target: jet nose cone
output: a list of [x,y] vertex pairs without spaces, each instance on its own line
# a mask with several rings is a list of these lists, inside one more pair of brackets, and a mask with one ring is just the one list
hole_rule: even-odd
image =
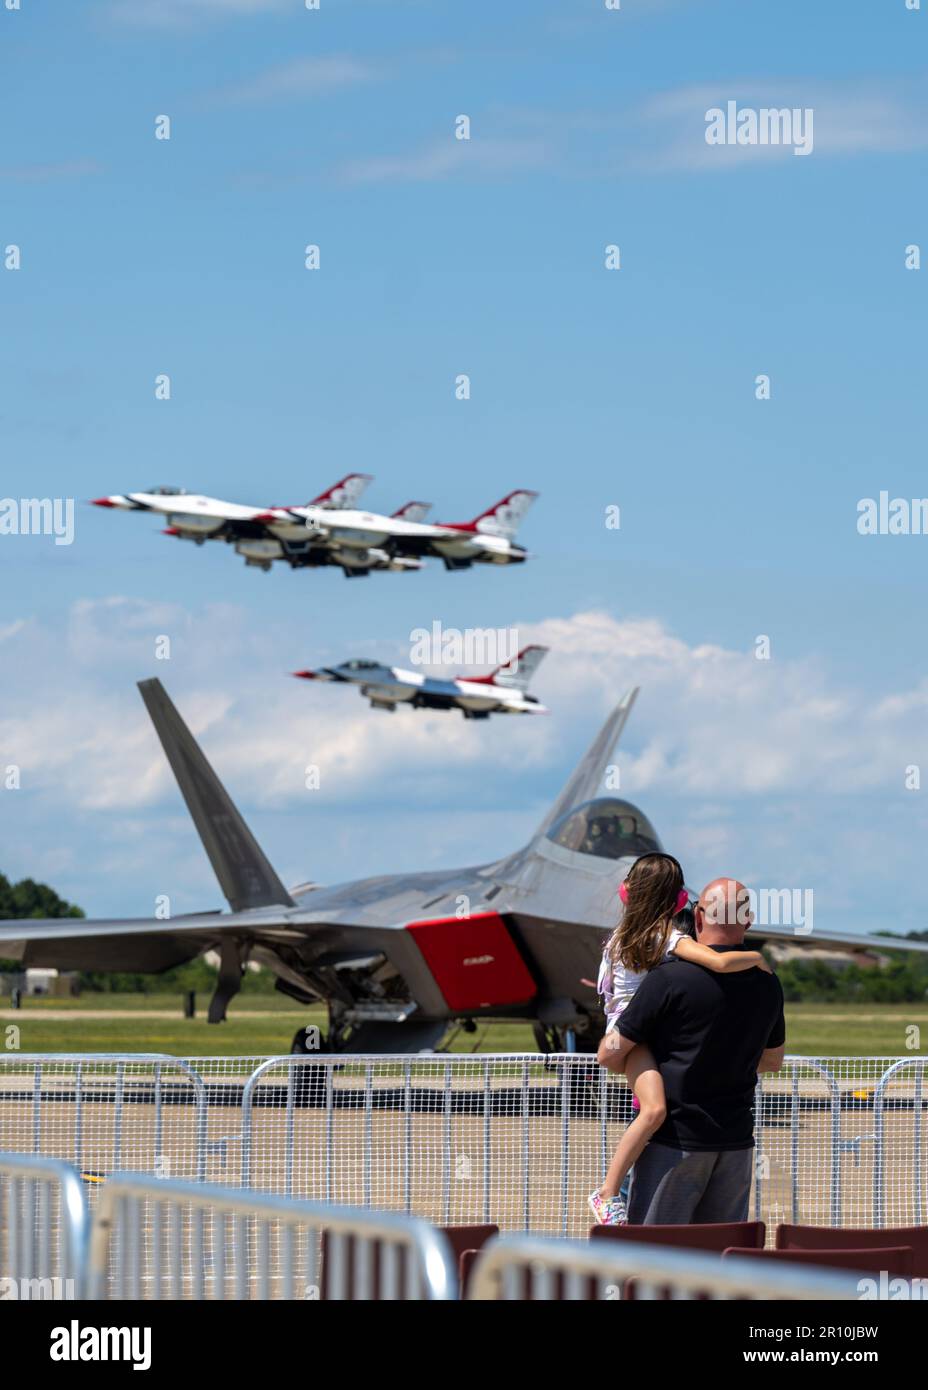
[[116,507],[116,502],[110,497],[102,497],[95,499],[91,499],[91,504],[102,507],[111,508]]
[[316,673],[309,670],[304,670],[300,671],[296,671],[291,673],[294,677],[306,679],[316,679]]

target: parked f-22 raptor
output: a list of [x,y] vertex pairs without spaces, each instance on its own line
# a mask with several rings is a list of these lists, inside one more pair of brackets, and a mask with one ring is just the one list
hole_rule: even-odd
[[[617,921],[617,890],[638,855],[661,848],[655,829],[641,810],[604,789],[615,748],[638,691],[632,690],[616,706],[525,847],[489,863],[458,869],[384,875],[328,887],[306,883],[287,891],[157,679],[143,681],[139,687],[230,911],[201,912],[167,921],[154,918],[105,920],[61,919],[0,921],[0,957],[58,969],[159,972],[212,949],[220,954],[219,980],[209,1011],[209,1022],[221,1022],[250,957],[276,973],[278,990],[308,1006],[323,1002],[329,1011],[325,1048],[341,1053],[414,1052],[435,1047],[452,1021],[500,1018],[531,1020],[541,1047],[595,1049],[604,1025],[594,982],[604,940]],[[924,947],[880,938],[816,932],[815,946],[828,942],[851,950]],[[799,941],[788,927],[754,927],[754,938]],[[293,1050],[305,1050],[305,1029],[294,1038]]]
[[484,719],[493,714],[545,714],[547,710],[528,690],[529,683],[548,650],[545,646],[531,645],[520,651],[515,661],[499,667],[484,676],[431,677],[419,672],[384,665],[373,660],[356,658],[336,666],[293,672],[296,677],[326,682],[348,683],[357,686],[372,708],[394,711],[400,703],[415,708],[445,710],[460,709],[466,719]]

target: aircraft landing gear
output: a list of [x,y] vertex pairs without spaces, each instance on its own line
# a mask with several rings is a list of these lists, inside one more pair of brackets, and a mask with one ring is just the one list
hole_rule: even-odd
[[327,1047],[320,1028],[314,1024],[297,1030],[293,1037],[290,1050],[290,1055],[302,1055],[327,1051]]
[[544,1053],[595,1053],[599,1044],[599,1037],[594,1035],[592,1030],[579,1030],[574,1028],[548,1025],[536,1020],[533,1024],[533,1034],[539,1050]]
[[[331,1082],[329,1074],[332,1065],[304,1063],[290,1069],[290,1081],[294,1105],[301,1107],[325,1107]],[[318,1055],[329,1051],[319,1026],[311,1025],[297,1030],[292,1039],[290,1054],[296,1056]]]

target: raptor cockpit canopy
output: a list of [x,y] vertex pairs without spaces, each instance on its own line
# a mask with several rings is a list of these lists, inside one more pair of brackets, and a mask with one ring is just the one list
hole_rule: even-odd
[[644,814],[632,804],[615,798],[599,798],[584,803],[568,812],[553,824],[547,833],[547,839],[567,850],[614,860],[659,851],[661,846],[653,826]]

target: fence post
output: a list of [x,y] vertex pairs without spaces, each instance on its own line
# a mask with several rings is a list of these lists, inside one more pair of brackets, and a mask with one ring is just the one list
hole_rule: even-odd
[[25,1279],[54,1279],[52,1257],[54,1221],[53,1189],[58,1191],[57,1266],[66,1296],[70,1284],[75,1299],[85,1297],[85,1266],[88,1236],[88,1211],[86,1198],[76,1171],[66,1162],[37,1155],[0,1153],[0,1226],[5,1221],[7,1232],[6,1250],[0,1243],[0,1275],[19,1281]]
[[[873,1172],[873,1224],[878,1229],[884,1225],[885,1174],[884,1149],[885,1138],[884,1107],[887,1087],[891,1079],[910,1065],[918,1068],[915,1104],[916,1112],[914,1145],[917,1165],[921,1154],[923,1117],[921,1099],[921,1080],[927,1059],[923,1057],[900,1058],[885,1070],[876,1088],[873,1097],[875,1146]],[[916,1210],[920,1220],[921,1200],[921,1173],[916,1165],[915,1173],[916,1191]]]

